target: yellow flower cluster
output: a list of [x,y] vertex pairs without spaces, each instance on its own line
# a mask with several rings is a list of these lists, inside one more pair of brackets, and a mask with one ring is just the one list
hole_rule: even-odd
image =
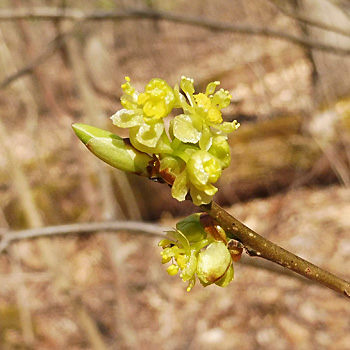
[[[130,83],[128,76],[122,86],[124,93],[121,99],[123,108],[111,117],[113,123],[119,127],[129,129],[130,142],[137,150],[157,157],[162,172],[171,173],[172,196],[180,201],[184,200],[189,193],[195,205],[208,204],[218,189],[213,184],[218,180],[222,172],[230,163],[230,150],[227,141],[227,134],[237,129],[239,125],[236,121],[230,122],[223,122],[221,110],[229,105],[231,97],[228,91],[221,89],[215,92],[219,82],[208,83],[205,93],[195,94],[193,79],[182,77],[180,84],[172,88],[163,79],[153,79],[145,86],[145,92],[139,93]],[[171,119],[168,130],[166,130],[164,120],[172,111],[182,108],[182,113],[178,113]],[[169,182],[169,176],[165,180]]]
[[176,230],[167,232],[167,238],[160,241],[159,244],[164,250],[161,252],[163,264],[171,262],[171,264],[167,269],[168,275],[175,275],[181,270],[180,276],[184,282],[188,282],[187,291],[190,291],[196,283],[196,275],[203,287],[214,284],[224,287],[228,285],[233,279],[234,275],[231,254],[228,248],[225,233],[222,240],[216,240],[210,233],[210,231],[206,231],[201,221],[201,216],[207,214],[201,214],[197,213],[189,216],[179,221],[176,226]]

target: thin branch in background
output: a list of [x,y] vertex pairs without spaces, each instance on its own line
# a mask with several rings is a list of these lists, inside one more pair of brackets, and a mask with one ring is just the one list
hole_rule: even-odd
[[[26,81],[22,80],[18,80],[16,85],[15,83],[12,90],[16,92],[19,99],[25,104],[28,115],[32,115],[29,124],[30,125],[29,129],[32,130],[36,128],[36,124],[39,118],[39,113],[37,105],[32,91],[30,91],[29,85]],[[0,56],[1,72],[0,70],[2,76],[6,72],[13,72],[18,71],[15,62],[12,52],[11,52],[7,42],[6,43],[4,32],[2,28],[0,28],[0,50],[1,54]]]
[[326,23],[311,19],[307,17],[289,10],[286,6],[282,5],[279,1],[271,0],[267,0],[267,1],[275,6],[278,10],[280,12],[286,16],[303,23],[308,25],[338,34],[348,37],[350,37],[350,35],[349,31],[343,29]]
[[[303,38],[279,31],[266,28],[262,28],[214,21],[206,18],[180,15],[160,11],[140,10],[116,11],[101,11],[86,12],[75,9],[41,8],[26,9],[16,10],[0,9],[0,21],[5,21],[23,19],[48,20],[74,20],[80,23],[84,21],[111,20],[150,19],[163,20],[205,28],[210,30],[235,33],[236,34],[268,37],[286,41],[296,45],[343,56],[350,54],[350,49],[336,46],[330,45],[307,38]],[[76,26],[74,26],[66,33],[60,34],[48,43],[44,51],[30,63],[15,73],[4,79],[0,84],[0,89],[5,88],[15,80],[27,74],[31,73],[34,68],[49,58],[61,46],[68,35],[72,33]]]
[[106,20],[150,19],[165,20],[168,21],[202,27],[212,30],[219,31],[231,32],[239,34],[252,35],[271,37],[278,39],[285,40],[301,46],[309,46],[315,49],[330,52],[341,55],[348,55],[350,50],[317,42],[278,31],[267,28],[262,28],[215,21],[203,17],[180,15],[168,12],[149,10],[140,10],[136,9],[124,11],[109,11],[97,10],[90,12],[86,12],[75,9],[63,10],[56,8],[35,8],[31,9],[22,9],[21,11],[9,13],[10,10],[0,11],[0,20],[8,20],[24,18],[30,19],[43,20],[64,19],[89,21]]
[[0,245],[0,255],[13,243],[22,240],[34,239],[43,237],[62,236],[77,234],[85,234],[102,231],[106,232],[125,231],[150,235],[158,237],[164,238],[164,234],[161,232],[169,230],[169,227],[163,227],[158,224],[130,221],[111,221],[109,222],[85,223],[65,225],[51,226],[30,229],[18,231],[7,231],[2,234]]
[[[33,78],[36,82],[37,94],[42,97],[40,99],[45,106],[47,110],[53,111],[58,115],[63,114],[62,110],[59,103],[55,99],[53,90],[50,85],[51,85],[51,79],[49,79],[43,70],[37,67],[32,70]],[[35,35],[35,31],[33,25],[35,23],[25,20],[17,20],[16,24],[17,30],[22,42],[22,50],[27,61],[31,61],[36,55]],[[22,1],[20,0],[12,0],[13,5],[15,9],[20,9]]]
[[10,75],[3,80],[0,84],[0,90],[5,88],[13,82],[18,79],[28,74],[31,74],[34,69],[41,64],[48,60],[64,43],[68,36],[72,35],[78,26],[82,22],[78,21],[70,28],[64,32],[59,34],[51,40],[44,46],[44,50],[35,58],[33,60],[13,74]]
[[33,347],[35,343],[35,336],[34,331],[33,318],[31,312],[31,307],[29,301],[29,294],[27,286],[25,281],[23,277],[23,270],[21,264],[20,258],[19,247],[13,247],[9,251],[10,256],[11,272],[12,274],[16,274],[19,276],[15,292],[19,313],[20,322],[22,330],[23,337],[25,342],[29,347]]

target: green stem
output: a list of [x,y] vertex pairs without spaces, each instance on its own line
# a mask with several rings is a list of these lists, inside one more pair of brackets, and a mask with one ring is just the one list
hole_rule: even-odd
[[247,251],[250,256],[257,256],[264,259],[269,260],[331,289],[344,296],[350,299],[350,283],[323,269],[303,259],[273,243],[255,232],[246,226],[227,212],[217,204],[214,201],[206,205],[202,205],[201,209],[206,212],[212,217],[216,219],[229,236],[233,236],[243,243]]

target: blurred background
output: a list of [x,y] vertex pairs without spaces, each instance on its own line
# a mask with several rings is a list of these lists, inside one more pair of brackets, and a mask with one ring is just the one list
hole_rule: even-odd
[[226,122],[237,119],[242,127],[230,137],[232,164],[223,174],[215,200],[248,226],[282,246],[346,279],[350,277],[350,4],[344,0],[230,0],[98,0],[1,0],[0,6],[0,225],[0,349],[192,349],[350,349],[350,306],[346,299],[263,261],[245,257],[235,265],[235,281],[227,288],[196,286],[190,294],[180,278],[168,276],[160,262],[158,239],[152,236],[122,232],[68,235],[21,241],[4,246],[5,238],[19,230],[55,225],[123,220],[153,222],[156,234],[173,225],[177,219],[196,211],[191,202],[179,203],[172,199],[168,187],[111,168],[90,154],[74,134],[70,125],[76,122],[91,124],[126,137],[125,130],[118,130],[108,118],[120,108],[121,85],[127,75],[140,92],[153,77],[165,79],[172,87],[184,75],[194,79],[197,91],[203,91],[209,82],[219,80],[223,88],[232,94],[232,104],[223,111]]

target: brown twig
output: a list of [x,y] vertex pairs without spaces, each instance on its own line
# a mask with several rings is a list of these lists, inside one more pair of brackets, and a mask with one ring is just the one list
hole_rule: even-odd
[[217,204],[214,201],[209,204],[200,206],[202,209],[219,222],[228,235],[232,235],[233,238],[236,238],[243,243],[247,251],[250,256],[256,256],[273,262],[327,287],[350,299],[350,283],[323,269],[305,260],[282,248],[256,233],[231,215]]
[[309,39],[299,37],[276,30],[222,22],[212,20],[201,17],[193,16],[188,16],[181,14],[176,14],[167,12],[150,10],[136,10],[138,9],[119,11],[112,11],[96,10],[91,12],[87,12],[76,9],[44,8],[32,8],[16,10],[4,9],[0,10],[0,21],[5,21],[22,19],[49,20],[81,20],[86,21],[95,20],[117,20],[140,19],[150,19],[165,20],[173,22],[192,25],[218,31],[232,32],[238,34],[261,36],[270,37],[277,39],[288,41],[299,46],[310,47],[316,50],[330,52],[337,55],[350,55],[350,49],[330,45]]

